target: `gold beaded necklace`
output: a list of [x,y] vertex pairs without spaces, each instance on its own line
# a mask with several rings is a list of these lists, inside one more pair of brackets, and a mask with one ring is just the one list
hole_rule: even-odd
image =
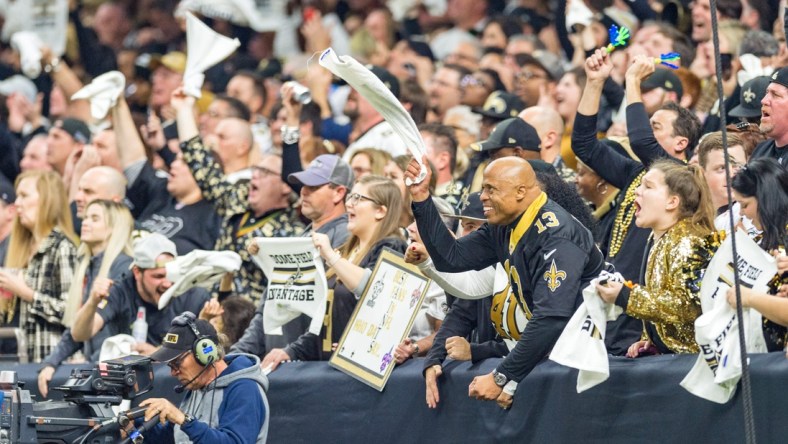
[[608,254],[610,258],[614,258],[620,250],[622,243],[628,232],[630,225],[635,214],[635,208],[634,201],[636,197],[636,190],[647,170],[643,170],[629,185],[626,190],[624,197],[618,208],[613,226],[609,245]]

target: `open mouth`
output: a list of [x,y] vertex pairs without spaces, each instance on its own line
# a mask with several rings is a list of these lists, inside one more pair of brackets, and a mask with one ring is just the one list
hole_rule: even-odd
[[634,204],[635,210],[635,217],[638,217],[641,211],[641,204],[638,202],[640,201],[635,200]]

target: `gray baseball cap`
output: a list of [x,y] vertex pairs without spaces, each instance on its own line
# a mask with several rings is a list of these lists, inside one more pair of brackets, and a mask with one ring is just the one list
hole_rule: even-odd
[[174,257],[178,256],[175,244],[162,234],[156,233],[151,233],[138,240],[134,245],[132,267],[135,266],[141,269],[146,269],[159,268],[165,265],[156,261],[161,254],[168,254]]
[[320,186],[329,183],[337,185],[344,186],[348,189],[352,187],[355,179],[351,168],[349,164],[336,155],[330,154],[323,154],[314,159],[306,170],[291,174],[287,177],[290,184],[301,184],[307,186]]
[[20,93],[27,100],[31,103],[35,103],[38,91],[34,83],[29,79],[21,75],[14,75],[4,80],[0,81],[0,94],[7,96],[9,96],[15,93]]

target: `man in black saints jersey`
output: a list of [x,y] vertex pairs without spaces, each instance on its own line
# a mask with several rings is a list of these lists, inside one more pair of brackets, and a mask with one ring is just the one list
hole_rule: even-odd
[[[492,161],[485,169],[481,198],[487,223],[475,232],[456,240],[440,221],[440,216],[429,195],[429,178],[410,187],[413,203],[413,212],[425,246],[437,269],[441,271],[454,272],[484,268],[500,262],[507,271],[513,292],[529,320],[515,348],[492,373],[476,377],[469,386],[469,396],[485,400],[496,400],[501,407],[509,408],[517,384],[530,373],[537,363],[546,358],[568,321],[582,301],[581,290],[603,270],[604,258],[594,243],[590,231],[541,191],[532,168],[527,161],[513,156]],[[408,167],[406,178],[414,179],[419,171],[419,165],[414,159]]]

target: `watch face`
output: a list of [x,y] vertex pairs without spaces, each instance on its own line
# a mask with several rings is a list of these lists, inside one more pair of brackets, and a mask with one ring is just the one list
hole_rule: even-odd
[[496,372],[493,373],[494,381],[498,386],[503,386],[507,383],[507,379],[505,375],[496,371]]

